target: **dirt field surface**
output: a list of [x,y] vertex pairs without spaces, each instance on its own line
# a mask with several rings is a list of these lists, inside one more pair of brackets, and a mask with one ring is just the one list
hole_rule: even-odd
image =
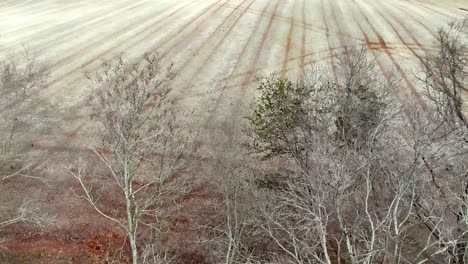
[[[34,102],[29,111],[35,112],[48,107],[55,114],[47,119],[47,126],[36,129],[27,150],[31,158],[42,159],[32,170],[34,174],[48,180],[47,185],[34,181],[12,180],[1,198],[3,204],[19,203],[29,196],[42,205],[45,217],[55,223],[51,228],[41,233],[23,228],[4,231],[8,248],[13,252],[34,252],[34,263],[49,263],[52,255],[68,263],[85,263],[82,251],[93,255],[102,248],[95,245],[118,235],[104,231],[108,223],[91,210],[84,201],[76,197],[72,190],[75,186],[64,163],[71,163],[79,158],[93,142],[93,124],[86,100],[92,92],[83,72],[92,72],[105,60],[123,51],[131,60],[140,61],[144,53],[159,51],[167,61],[171,61],[178,76],[175,81],[173,95],[180,107],[196,112],[188,124],[193,121],[202,125],[207,134],[221,130],[224,124],[243,116],[247,107],[254,97],[257,78],[274,71],[287,75],[293,75],[315,63],[330,68],[333,76],[333,54],[355,43],[365,43],[377,60],[377,66],[385,75],[394,68],[402,80],[402,86],[395,93],[399,96],[417,96],[418,85],[415,81],[416,63],[428,52],[434,50],[434,40],[437,28],[468,13],[466,0],[189,0],[119,0],[107,1],[85,0],[5,0],[0,2],[0,56],[11,56],[20,51],[23,44],[39,55],[39,61],[46,63],[51,74],[50,83],[43,89],[34,94]],[[18,254],[9,255],[11,263],[17,263],[25,256]],[[209,153],[209,140],[201,140]],[[204,197],[202,188],[194,197]],[[111,248],[116,245],[106,243]]]

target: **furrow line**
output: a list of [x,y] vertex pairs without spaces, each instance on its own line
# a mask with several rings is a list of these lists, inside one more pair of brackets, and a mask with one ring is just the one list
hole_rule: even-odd
[[250,68],[249,68],[247,76],[243,82],[242,81],[241,89],[243,89],[247,88],[254,73],[264,46],[266,41],[268,37],[273,24],[274,18],[278,8],[280,1],[281,0],[277,0],[277,2],[274,8],[273,13],[273,14],[269,20],[267,27],[263,35],[259,46],[255,53],[253,62],[251,64]]
[[[301,27],[301,50],[300,55],[301,53],[300,64],[301,64],[303,69],[304,69],[305,61],[305,52],[306,38],[306,34],[305,27]],[[301,20],[302,24],[305,24],[306,22],[306,1],[308,0],[302,0],[302,15]]]
[[[61,39],[62,43],[70,40],[65,38],[71,36],[80,30],[84,29],[89,26],[102,23],[109,19],[111,19],[120,14],[123,14],[132,10],[133,9],[140,7],[148,2],[142,2],[138,4],[128,7],[124,9],[120,8],[113,11],[103,16],[99,15],[95,19],[89,20],[87,16],[82,18],[78,21],[71,21],[67,23],[62,26],[52,26],[53,30],[49,32],[43,32],[41,31],[27,37],[34,39],[42,39],[39,41],[35,42],[35,46],[43,46],[47,47],[58,44],[57,39]],[[67,30],[72,24],[76,25],[71,30]],[[44,35],[49,36],[44,39]],[[81,21],[86,21],[84,23]]]
[[407,15],[407,17],[408,17],[424,28],[428,33],[436,39],[437,37],[435,33],[425,24],[419,20],[414,17],[414,15],[408,13],[405,9],[398,5],[395,6],[399,9],[399,10]]
[[[338,30],[339,35],[343,35],[343,30],[342,25],[338,20],[336,12],[337,8],[338,10],[339,8],[341,13],[341,10],[335,1],[329,1],[329,5],[332,15],[333,20]],[[339,41],[341,46],[344,47],[345,56],[348,56],[348,49],[347,45],[342,37],[338,37]],[[347,31],[345,27],[345,32]]]
[[[10,35],[17,39],[21,35],[30,38],[40,38],[44,36],[52,35],[55,31],[62,31],[70,25],[77,25],[84,22],[87,18],[92,17],[99,17],[102,11],[104,11],[102,7],[101,9],[95,10],[90,14],[86,14],[86,16],[82,17],[78,17],[64,23],[64,27],[59,27],[54,23],[50,23],[50,20],[39,19],[34,19],[40,21],[39,23],[35,23],[26,27],[18,28],[3,34],[6,40]],[[40,30],[36,29],[43,24],[52,24],[51,26]],[[75,6],[70,6],[65,6],[60,9],[71,9]],[[129,4],[123,4],[115,6],[119,9]],[[27,32],[28,29],[34,32]],[[140,3],[134,6],[142,5]]]
[[[393,56],[386,45],[384,38],[379,33],[371,22],[367,15],[363,12],[361,8],[357,8],[374,33],[377,37],[381,46],[382,46],[385,53],[391,61],[393,65],[394,65],[413,95],[417,99],[421,106],[425,108],[426,107],[426,103],[421,99],[420,95],[416,90],[415,86],[413,84],[409,79],[405,72],[400,65]],[[354,2],[358,5],[356,1],[354,1]]]
[[[377,13],[392,29],[395,33],[402,44],[409,50],[410,50],[413,55],[422,63],[423,61],[422,57],[411,47],[409,46],[398,30],[376,7],[375,9]],[[401,22],[396,19],[388,12],[391,17],[398,23],[402,26],[402,27],[407,33],[416,43],[418,47],[422,50],[426,52],[425,48],[420,44],[412,34],[405,26],[401,24]]]
[[[246,2],[245,0],[240,4],[238,9],[234,9],[232,13],[225,19],[228,20],[237,11],[243,10],[235,19],[230,25],[216,44],[211,50],[211,51],[208,56],[201,64],[202,65],[207,65],[207,64],[212,58],[216,53],[220,47],[225,41],[237,24],[239,20],[243,17],[246,12],[247,9],[242,9],[240,8],[242,4]],[[197,67],[196,71],[195,72],[191,77],[189,83],[194,80],[194,78],[200,74],[203,70],[205,68],[201,67]],[[188,63],[185,63],[179,71],[180,73],[183,69],[183,68],[187,67]],[[201,46],[195,53],[193,57],[195,57],[197,53],[201,50]],[[252,2],[247,6],[249,7],[257,0],[252,0]],[[208,43],[207,40],[202,46]],[[212,33],[215,34],[216,32]]]
[[[295,20],[294,25],[296,27],[304,28],[311,31],[320,33],[324,33],[325,29],[312,24],[304,23],[301,21]],[[249,8],[246,12],[266,17],[266,18],[270,18],[272,16],[268,14],[264,14],[259,10],[251,9]],[[286,23],[289,23],[290,19],[291,18],[283,16],[278,14],[274,16],[276,20],[282,21]],[[336,32],[335,31],[332,35],[340,36],[346,38],[351,39],[355,39],[355,37],[345,33],[340,34]],[[235,8],[236,7],[231,5],[231,6],[227,5],[227,7],[231,8]]]
[[293,3],[291,15],[289,21],[289,28],[286,40],[283,63],[281,72],[285,75],[288,64],[290,53],[292,41],[292,35],[294,31],[294,22],[295,24],[294,14],[297,1],[297,0],[293,2]]
[[[129,41],[136,38],[140,38],[140,42],[145,40],[161,29],[166,25],[171,22],[166,20],[172,17],[195,2],[191,1],[178,9],[165,16],[160,18],[152,24],[134,33],[126,39]],[[85,63],[71,70],[50,82],[44,89],[46,89],[63,80],[72,74],[79,70],[81,70],[108,54],[114,52],[118,48],[124,45],[129,46],[127,41],[121,41],[109,48],[100,53],[89,60]],[[109,40],[109,35],[83,48],[78,51],[73,53],[52,65],[49,69],[62,65],[70,61],[70,60],[83,54],[87,51],[95,48],[95,44],[96,45],[102,44]],[[136,25],[132,24],[125,27],[125,29],[118,32],[115,32],[112,34],[114,37],[126,31],[130,31]],[[140,35],[144,33],[164,21],[167,22],[162,25],[156,29],[149,32],[142,37]],[[152,13],[148,18],[155,16]]]
[[[223,5],[219,5],[216,9],[212,10],[210,14],[207,14],[209,11],[221,2],[221,0],[218,0],[203,12],[196,16],[183,26],[181,26],[179,30],[174,34],[166,40],[162,41],[161,40],[162,44],[154,46],[149,52],[150,53],[156,52],[159,49],[164,45],[167,44],[175,38],[180,36],[180,38],[176,43],[171,45],[171,46],[168,50],[164,50],[163,54],[164,56],[170,53],[183,42],[187,42],[187,38],[191,39],[200,31],[208,20],[216,13],[224,7],[224,4],[226,4],[231,0],[225,0]],[[181,38],[181,33],[186,30],[189,26],[193,24],[202,17],[204,17],[195,27],[187,36],[182,36]]]
[[[48,84],[47,88],[51,87],[54,84],[64,79],[78,70],[83,69],[108,53],[114,51],[118,47],[119,47],[127,42],[120,42],[111,48],[105,51],[83,65],[78,68],[71,71],[64,75],[60,78],[55,80]],[[164,17],[159,19],[157,22],[166,21],[166,23],[146,34],[139,42],[144,41],[154,33],[162,29],[166,25],[171,22],[166,19],[172,17],[176,14],[185,8],[186,8],[195,2],[192,1],[178,9]],[[185,28],[191,24],[192,24],[200,17],[207,12],[212,8],[216,6],[215,4],[211,4],[206,8],[198,15],[183,26],[181,28]],[[84,106],[82,104],[78,104],[71,108],[71,110],[78,109]],[[32,108],[36,107],[42,103],[45,99],[43,100],[36,100],[37,102]],[[137,36],[143,32],[135,33],[134,36]],[[173,38],[177,35],[173,35],[172,39]],[[222,1],[218,0],[216,3]],[[98,90],[93,92],[99,92]],[[152,24],[157,25],[158,23]],[[149,28],[144,28],[147,29]]]
[[[242,6],[247,0],[243,0],[240,4],[237,5],[237,8],[233,9],[222,21],[201,45],[197,47],[195,51],[191,54],[189,59],[183,63],[181,67],[176,70],[175,73],[177,74],[181,72],[188,66],[190,62],[192,62],[195,57],[196,59],[198,55],[201,50],[209,43],[210,43],[217,34],[219,34],[219,30],[226,24],[228,23],[231,18],[235,15],[235,13],[239,11]],[[189,82],[193,80],[196,75],[198,75],[199,71],[201,71],[202,67],[198,67],[196,72],[191,78]],[[210,56],[215,53],[217,49],[220,46],[215,46],[215,48],[211,50]],[[237,18],[231,26],[231,28],[233,28],[238,20]],[[224,36],[221,40],[221,42],[223,41],[226,36],[225,34]],[[203,66],[206,63],[202,63]]]
[[[353,18],[354,22],[357,24],[360,31],[364,38],[364,42],[369,50],[370,50],[374,58],[384,77],[388,79],[390,75],[386,68],[378,58],[378,55],[375,50],[372,46],[374,43],[370,41],[370,40],[367,34],[363,28],[361,24],[357,18],[355,12],[351,9],[352,10]],[[356,4],[355,0],[352,1]],[[394,92],[398,93],[398,90]]]
[[[224,78],[219,80],[220,81],[225,81],[243,77],[250,73],[246,71],[241,73],[235,74],[231,74]],[[328,53],[333,52],[334,49],[340,49],[343,47],[337,47],[331,50],[329,49],[328,48],[306,54],[303,56],[305,57],[317,55],[323,53]],[[257,67],[257,70],[263,70],[271,68],[273,69],[278,67],[282,65],[282,61],[281,63],[273,64],[263,67]],[[300,56],[299,57],[291,58],[289,60],[290,62],[295,60],[299,60],[303,57]],[[324,59],[329,59],[333,56],[330,55],[328,56],[323,57],[318,61],[322,61]],[[305,63],[305,65],[312,64],[313,64],[314,60]]]
[[[212,92],[213,91],[203,91],[205,92],[201,92],[184,96],[179,97],[174,101],[181,101],[190,98],[202,97]],[[330,59],[331,55],[326,55],[326,56],[316,59],[310,61],[305,65],[310,64],[314,64],[319,62],[326,61]],[[222,92],[240,87],[236,83],[231,85],[221,87],[223,88],[223,89],[219,91]],[[286,70],[288,71],[295,70],[299,68],[297,68],[291,67]],[[238,76],[234,78],[237,78],[241,77],[242,76]],[[226,80],[230,78],[228,77],[227,76]],[[200,85],[205,85],[203,84],[197,84]],[[253,81],[256,82],[256,80]],[[220,98],[219,96],[218,99]]]
[[[241,60],[246,57],[247,50],[260,28],[261,23],[267,11],[270,6],[270,2],[269,0],[258,17],[253,30],[250,34],[240,53],[237,57],[236,61],[233,66],[232,71],[229,75],[229,78],[234,75],[232,73],[238,70]],[[225,91],[226,91],[226,85],[223,85],[214,103],[211,113],[208,117],[205,122],[206,127],[213,119],[217,109],[218,109]],[[248,71],[245,76],[250,76],[244,79],[251,78],[252,74]],[[234,87],[238,87],[238,85],[234,85]],[[272,20],[271,16],[269,20]],[[245,89],[241,89],[241,92]],[[237,109],[233,110],[237,112]],[[280,1],[278,0],[277,5]]]
[[[125,44],[128,44],[126,40],[118,43],[107,49],[80,66],[72,70],[67,72],[59,77],[51,81],[40,91],[34,91],[33,95],[45,90],[49,89],[61,81],[65,79],[76,72],[85,68],[95,62],[99,59],[107,55],[112,52],[115,52],[115,49]],[[155,24],[159,24],[157,23],[163,21],[166,19],[172,17],[185,8],[186,8],[195,2],[193,0],[187,4],[165,16],[159,19]],[[49,99],[47,97],[43,99],[36,99],[34,104],[31,107],[31,111],[34,111],[35,108],[41,105]],[[127,40],[133,40],[134,38],[139,36],[139,34],[143,33],[142,31],[149,29],[147,26],[145,29],[134,34]],[[80,104],[74,106],[70,108],[70,111],[75,111],[75,109],[79,109],[84,106],[80,102]],[[140,41],[144,41],[156,30],[153,30],[153,31],[143,37]],[[75,81],[79,78],[83,77],[80,75],[69,81]],[[164,25],[169,23],[171,21],[166,21],[166,23],[157,29],[155,29],[159,30],[164,27]],[[130,44],[126,47],[131,46]]]
[[425,9],[430,11],[431,12],[448,18],[452,18],[452,15],[449,15],[438,10],[433,8],[432,6],[429,6],[424,3],[417,1],[407,1],[407,3],[419,6]]
[[330,53],[331,57],[330,60],[332,71],[333,77],[335,81],[336,85],[338,82],[338,78],[337,71],[336,67],[335,60],[336,59],[333,52],[332,51],[332,46],[330,41],[329,28],[328,21],[327,23],[326,17],[324,4],[324,0],[321,0],[321,6],[322,16],[323,22],[325,26],[325,34],[328,46],[329,51],[330,49]]

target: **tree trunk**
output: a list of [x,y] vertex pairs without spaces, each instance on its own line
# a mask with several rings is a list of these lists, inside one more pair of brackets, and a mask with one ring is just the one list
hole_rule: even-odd
[[130,242],[132,253],[132,263],[134,264],[138,264],[138,251],[136,241],[136,236],[137,235],[133,234],[131,235],[130,236]]
[[137,213],[133,210],[132,201],[131,197],[129,193],[128,188],[127,187],[125,191],[126,205],[127,215],[128,225],[127,234],[128,232],[132,253],[132,263],[134,264],[138,264],[138,253],[136,237],[136,225],[135,221],[137,221],[135,218],[135,213]]

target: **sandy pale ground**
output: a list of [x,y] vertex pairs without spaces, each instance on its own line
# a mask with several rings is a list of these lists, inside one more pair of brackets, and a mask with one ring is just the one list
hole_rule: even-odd
[[55,0],[31,1],[1,1],[0,6],[0,55],[13,54],[24,44],[40,55],[40,59],[48,63],[52,74],[50,85],[36,94],[38,105],[41,99],[57,103],[68,113],[77,113],[76,117],[68,117],[61,127],[53,131],[57,133],[76,128],[85,121],[79,116],[83,108],[83,100],[90,93],[82,72],[92,71],[104,60],[124,51],[131,59],[138,60],[144,52],[159,51],[174,64],[179,77],[175,86],[175,93],[182,104],[188,108],[194,108],[211,122],[244,107],[251,98],[255,77],[274,71],[292,74],[313,63],[330,64],[332,54],[341,50],[344,46],[359,42],[365,42],[379,62],[378,67],[384,72],[396,67],[405,84],[398,93],[414,93],[416,85],[412,82],[413,66],[420,56],[433,49],[434,34],[437,28],[465,13],[453,6],[466,0],[430,0],[436,4],[420,0],[186,0],[131,0],[99,1],[87,0],[63,1]]
[[[418,89],[414,76],[420,57],[433,50],[435,33],[440,26],[467,13],[459,8],[467,8],[467,0],[212,0],[118,0],[108,1],[86,0],[39,0],[0,1],[0,56],[16,54],[24,44],[39,55],[39,60],[48,63],[51,74],[50,85],[34,94],[33,112],[50,104],[56,105],[54,118],[50,122],[54,125],[39,132],[32,147],[34,153],[61,161],[56,164],[52,162],[42,168],[42,174],[56,186],[65,186],[70,179],[62,162],[76,160],[80,152],[86,149],[93,137],[92,123],[86,101],[91,91],[82,73],[95,70],[102,61],[122,52],[137,62],[145,52],[161,52],[167,61],[173,61],[178,77],[174,85],[174,95],[180,107],[195,111],[193,119],[207,131],[219,131],[226,124],[242,116],[255,94],[256,77],[275,71],[285,74],[293,75],[316,62],[326,68],[333,60],[333,54],[354,43],[365,43],[377,59],[377,68],[386,73],[395,68],[403,83],[395,93],[399,96],[415,96]],[[40,190],[32,184],[24,191],[50,207],[48,216],[65,226],[77,222],[91,222],[87,217],[73,215],[73,204],[80,204],[66,188],[56,187],[52,190]],[[12,193],[10,197],[21,200],[17,195]],[[57,195],[49,195],[53,190]]]
[[[442,6],[447,6],[455,8],[461,8],[468,9],[468,1],[464,0],[428,0],[427,2],[435,4],[444,7]],[[424,1],[419,0],[422,2]]]

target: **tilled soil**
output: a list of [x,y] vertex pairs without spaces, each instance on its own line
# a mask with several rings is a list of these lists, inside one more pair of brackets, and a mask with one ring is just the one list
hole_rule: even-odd
[[[434,40],[439,27],[466,14],[461,8],[468,8],[463,0],[432,1],[404,0],[163,0],[122,0],[106,1],[84,0],[35,0],[15,1],[0,2],[0,55],[9,56],[20,52],[23,44],[38,55],[38,60],[46,65],[51,75],[49,85],[35,93],[29,111],[33,113],[48,110],[54,114],[43,120],[45,126],[34,131],[26,145],[26,151],[31,159],[41,159],[31,172],[47,180],[48,185],[31,180],[18,179],[10,181],[3,192],[2,203],[9,206],[18,204],[28,198],[41,204],[45,217],[55,224],[45,231],[31,230],[32,240],[22,232],[6,230],[6,248],[12,252],[33,252],[26,256],[26,263],[50,263],[63,257],[66,263],[85,263],[89,261],[102,261],[101,248],[116,246],[91,246],[109,235],[117,241],[123,242],[122,235],[107,231],[107,221],[94,212],[74,191],[77,187],[69,173],[69,166],[80,157],[89,156],[88,146],[97,142],[94,137],[94,121],[91,117],[87,99],[92,92],[83,73],[95,71],[102,62],[122,52],[131,60],[138,62],[146,52],[160,52],[165,62],[173,62],[177,77],[173,85],[173,96],[180,108],[194,112],[189,119],[180,121],[188,126],[196,122],[208,136],[221,132],[226,124],[241,118],[254,97],[257,78],[272,72],[292,76],[314,65],[328,69],[332,78],[336,77],[334,55],[352,44],[362,43],[369,48],[384,76],[394,71],[402,78],[402,85],[394,93],[399,97],[412,96],[419,98],[419,86],[414,76],[417,72],[416,64],[428,53],[435,50]],[[201,188],[196,192],[180,200],[193,208],[194,204],[203,203],[210,199],[210,191]],[[200,139],[204,158],[212,155],[209,137]],[[183,215],[174,225],[190,226],[191,216]],[[74,241],[63,242],[63,237],[68,231],[79,237]],[[203,170],[195,169],[190,172],[190,177],[197,177]],[[11,264],[25,256],[10,255]],[[92,226],[96,233],[81,232]]]

